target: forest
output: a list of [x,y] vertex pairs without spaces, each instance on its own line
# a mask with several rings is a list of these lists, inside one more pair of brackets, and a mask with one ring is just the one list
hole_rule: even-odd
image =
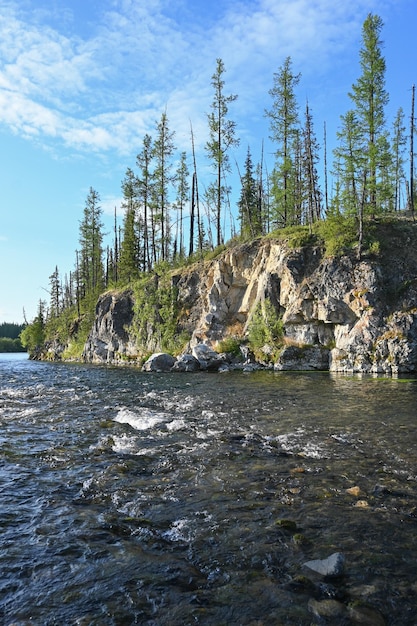
[[[155,134],[144,136],[134,167],[128,167],[121,185],[123,196],[123,223],[119,226],[115,210],[112,245],[104,247],[104,231],[99,192],[90,187],[79,228],[79,244],[72,271],[62,277],[57,266],[49,278],[49,302],[40,300],[36,317],[21,333],[22,343],[30,352],[47,340],[75,336],[75,355],[79,354],[92,323],[97,296],[107,289],[131,288],[138,294],[154,276],[159,276],[173,268],[192,263],[217,254],[227,245],[260,237],[291,236],[294,245],[313,243],[324,246],[328,255],[349,251],[359,256],[367,252],[378,254],[379,242],[375,238],[373,225],[388,216],[407,216],[414,221],[414,85],[408,116],[401,107],[391,122],[387,121],[385,111],[389,98],[385,79],[386,67],[381,38],[383,23],[379,16],[370,13],[363,24],[359,63],[360,73],[349,94],[351,108],[340,116],[340,125],[331,164],[327,151],[326,124],[323,128],[323,145],[319,145],[312,112],[307,101],[302,111],[295,93],[302,76],[294,70],[291,57],[287,57],[274,75],[270,92],[270,107],[265,112],[274,149],[273,170],[267,173],[263,157],[255,164],[249,147],[244,164],[236,165],[241,187],[236,211],[231,207],[229,178],[232,170],[231,151],[239,142],[230,110],[238,96],[227,92],[225,85],[225,65],[219,58],[211,79],[213,97],[207,117],[208,135],[205,151],[212,170],[212,181],[201,191],[196,163],[192,125],[190,153],[177,153],[167,114],[163,113],[155,128]],[[226,243],[225,218],[230,218],[231,239]],[[234,226],[233,213],[237,213],[238,228]]]
[[22,346],[19,338],[20,334],[24,329],[25,325],[4,322],[0,324],[0,353],[24,352],[25,350]]

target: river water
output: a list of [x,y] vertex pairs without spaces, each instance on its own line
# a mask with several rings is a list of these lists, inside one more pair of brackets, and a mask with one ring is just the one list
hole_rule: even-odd
[[[416,431],[417,381],[314,373],[244,372],[183,374],[145,374],[136,369],[32,362],[20,355],[0,355],[0,621],[6,625],[214,625],[396,624],[403,626],[417,624],[417,438]],[[345,555],[345,574],[334,580],[319,580],[303,564],[312,559],[324,559],[336,551]],[[324,603],[328,598],[343,606],[365,606],[367,621],[355,621],[352,612],[328,618],[312,610],[312,602]]]

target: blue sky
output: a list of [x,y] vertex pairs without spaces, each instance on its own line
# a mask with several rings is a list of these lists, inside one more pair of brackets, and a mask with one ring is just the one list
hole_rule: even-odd
[[360,74],[359,57],[362,24],[369,12],[380,15],[385,25],[382,34],[387,65],[386,86],[391,98],[386,111],[389,127],[400,105],[409,117],[411,105],[411,88],[417,79],[417,48],[415,42],[417,11],[415,0],[244,0],[51,0],[0,0],[0,322],[23,322],[23,309],[29,321],[35,316],[39,299],[48,300],[49,277],[57,265],[62,276],[73,270],[78,242],[78,229],[89,187],[99,192],[107,230],[111,233],[114,207],[120,208],[121,182],[128,167],[133,168],[145,133],[154,135],[155,126],[165,109],[178,151],[191,152],[190,127],[192,123],[201,178],[209,180],[210,172],[204,149],[207,138],[207,116],[213,96],[210,81],[219,57],[225,64],[225,94],[238,94],[238,99],[229,108],[230,118],[236,121],[240,146],[230,157],[242,166],[249,144],[255,164],[259,159],[263,140],[270,169],[273,163],[268,124],[263,112],[272,105],[269,93],[274,76],[286,57],[291,55],[294,71],[302,74],[297,93],[301,114],[308,98],[317,137],[322,144],[322,128],[326,121],[329,162],[340,118],[351,105],[347,94]]

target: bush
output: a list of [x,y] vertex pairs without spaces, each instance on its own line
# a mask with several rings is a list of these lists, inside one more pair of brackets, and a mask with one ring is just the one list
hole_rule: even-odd
[[238,356],[242,353],[240,351],[241,341],[239,338],[230,336],[223,339],[223,340],[219,341],[216,347],[216,351],[220,353],[226,353],[231,354],[234,356]]
[[267,299],[262,302],[258,303],[248,327],[248,334],[249,346],[256,357],[265,356],[262,350],[267,344],[271,349],[269,356],[268,354],[269,359],[275,358],[283,343],[284,333],[284,328],[282,320],[276,310],[273,306],[270,300]]

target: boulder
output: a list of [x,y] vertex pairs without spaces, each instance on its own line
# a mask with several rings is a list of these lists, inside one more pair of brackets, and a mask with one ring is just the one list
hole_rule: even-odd
[[220,367],[224,362],[224,359],[216,352],[210,348],[207,344],[201,343],[194,346],[192,350],[192,354],[198,361],[202,370],[214,371],[218,371]]
[[171,371],[182,372],[195,372],[200,370],[200,364],[197,358],[196,358],[191,354],[185,354],[180,356],[174,364]]
[[314,370],[327,371],[329,368],[329,350],[323,347],[310,347],[287,346],[282,351],[277,361],[274,366],[274,370],[286,370],[299,371]]
[[156,353],[151,355],[142,367],[142,371],[147,372],[169,372],[175,363],[176,360],[173,356],[166,353]]
[[324,559],[320,559],[309,561],[304,563],[304,567],[309,569],[325,577],[338,577],[342,575],[344,571],[345,559],[344,554],[337,552]]
[[[339,601],[332,599],[328,599],[317,601],[313,598],[308,601],[308,609],[317,617],[327,619],[337,620],[344,623],[343,621],[346,617],[348,613],[347,607]],[[332,623],[336,623],[334,620]]]

